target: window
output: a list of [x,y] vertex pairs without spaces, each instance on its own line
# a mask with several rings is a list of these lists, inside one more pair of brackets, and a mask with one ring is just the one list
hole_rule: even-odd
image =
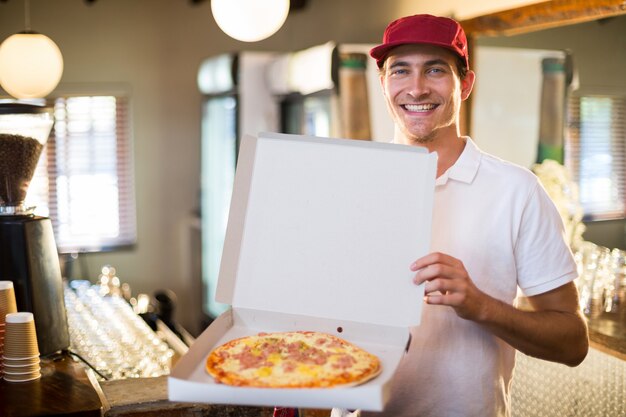
[[51,217],[57,245],[60,253],[96,251],[134,244],[136,240],[136,230],[131,139],[130,135],[128,101],[126,97],[102,96],[82,96],[78,97],[61,97],[38,103],[53,107],[55,123],[27,195],[26,202],[36,206],[35,214]]
[[626,213],[626,97],[610,95],[584,95],[571,97],[569,103],[568,128],[565,163],[572,173],[579,186],[580,201],[585,213],[585,220],[598,220],[624,218]]

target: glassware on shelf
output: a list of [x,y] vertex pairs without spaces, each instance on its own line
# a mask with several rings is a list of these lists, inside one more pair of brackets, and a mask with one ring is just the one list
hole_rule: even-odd
[[87,281],[72,281],[65,289],[65,299],[70,335],[71,349],[108,379],[119,379],[168,375],[174,353],[140,317],[136,315],[131,306],[118,294],[101,295],[100,286],[95,286]]
[[575,256],[577,262],[579,276],[576,281],[579,293],[580,308],[587,317],[594,318],[607,313],[613,313],[626,314],[624,311],[626,302],[626,251],[615,249],[611,250],[605,247],[585,241],[578,246]]
[[611,280],[607,284],[607,290],[605,298],[605,312],[610,313],[619,313],[622,318],[626,317],[626,251],[615,248],[611,251],[610,260]]

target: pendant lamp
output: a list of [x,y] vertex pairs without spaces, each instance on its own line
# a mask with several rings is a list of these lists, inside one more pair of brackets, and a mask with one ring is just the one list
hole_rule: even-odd
[[214,18],[221,30],[231,37],[238,40],[246,42],[254,42],[262,40],[274,34],[281,28],[285,21],[289,12],[290,0],[211,0],[211,7]]
[[26,30],[8,37],[0,45],[0,86],[13,97],[20,99],[45,97],[59,84],[63,70],[63,58],[57,45],[47,36],[29,30],[29,0],[25,0],[25,16]]

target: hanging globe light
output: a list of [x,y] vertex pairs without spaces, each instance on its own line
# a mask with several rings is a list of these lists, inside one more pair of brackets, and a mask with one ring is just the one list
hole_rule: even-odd
[[19,99],[44,97],[52,91],[59,83],[63,70],[63,58],[57,45],[47,36],[31,31],[27,31],[9,36],[0,46],[0,85],[12,96]]
[[231,37],[238,40],[246,42],[253,42],[265,39],[277,32],[285,22],[289,11],[290,0],[211,0],[211,7],[214,18],[221,30]]

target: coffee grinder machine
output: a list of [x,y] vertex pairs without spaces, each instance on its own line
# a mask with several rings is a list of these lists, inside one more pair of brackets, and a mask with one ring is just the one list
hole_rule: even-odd
[[0,108],[0,279],[13,281],[18,311],[32,312],[34,316],[40,355],[45,356],[70,348],[69,335],[59,259],[50,218],[38,216],[33,213],[35,207],[26,207],[24,202],[27,190],[54,122],[52,109],[34,105],[15,103],[1,103]]

